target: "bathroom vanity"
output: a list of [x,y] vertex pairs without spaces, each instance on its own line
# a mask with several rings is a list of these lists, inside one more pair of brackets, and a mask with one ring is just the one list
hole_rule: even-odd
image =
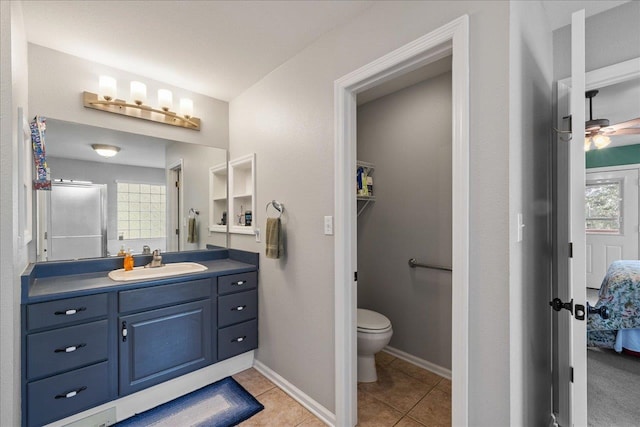
[[[205,271],[147,280],[115,281],[108,277],[108,272],[122,267],[122,258],[37,263],[29,266],[22,275],[22,378],[23,426],[37,426],[55,421],[257,348],[257,284],[258,254],[230,249],[217,249],[163,254],[163,262],[196,262],[207,267]],[[143,265],[149,262],[150,256],[135,257],[135,265]]]

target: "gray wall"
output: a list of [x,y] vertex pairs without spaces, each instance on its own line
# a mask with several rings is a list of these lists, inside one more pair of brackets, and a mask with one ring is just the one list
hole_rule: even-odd
[[182,158],[183,162],[183,180],[182,184],[184,209],[183,218],[188,218],[190,207],[201,212],[197,218],[198,238],[197,243],[187,243],[186,238],[188,231],[187,226],[183,221],[181,233],[183,250],[204,249],[209,244],[220,246],[226,246],[226,233],[216,233],[208,231],[209,221],[209,168],[226,162],[227,155],[226,151],[218,150],[213,150],[209,147],[193,144],[172,143],[168,146],[166,152],[166,161],[168,166]]
[[[509,154],[508,122],[509,118],[509,3],[500,1],[410,2],[378,2],[347,24],[330,31],[230,102],[230,157],[234,158],[253,152],[257,154],[257,207],[263,207],[268,200],[277,199],[286,205],[286,258],[279,260],[262,260],[260,268],[260,344],[256,358],[331,411],[335,409],[334,394],[334,238],[323,234],[323,215],[334,215],[334,81],[368,63],[465,14],[470,17],[470,155],[470,237],[469,340],[465,350],[469,351],[469,418],[474,425],[510,425],[510,409],[509,246]],[[256,243],[252,236],[230,235],[230,247],[263,252],[264,243]],[[264,214],[256,218],[257,225],[264,229]]]
[[[509,211],[510,247],[509,252],[510,354],[511,376],[510,382],[511,418],[510,425],[547,426],[551,410],[550,354],[551,314],[549,308],[552,260],[551,218],[552,212],[552,104],[552,36],[539,2],[518,1],[511,4],[509,80]],[[523,217],[522,241],[518,241],[518,213]]]
[[[228,103],[147,78],[37,45],[29,44],[28,54],[29,62],[29,101],[32,113],[61,120],[156,137],[164,139],[194,143],[228,149]],[[102,74],[110,75],[118,81],[119,96],[125,99],[128,94],[128,81],[137,80],[147,83],[150,105],[156,104],[153,98],[159,88],[171,89],[175,100],[181,97],[188,97],[194,100],[194,115],[201,119],[201,131],[194,131],[179,127],[165,125],[145,120],[136,120],[129,117],[98,111],[84,107],[82,101],[82,91],[98,93],[98,77]]]
[[47,163],[51,170],[51,179],[63,179],[86,180],[95,184],[107,184],[107,228],[108,250],[113,256],[123,243],[126,248],[131,248],[133,252],[141,252],[143,245],[148,244],[152,249],[157,247],[163,250],[166,246],[166,239],[162,239],[161,246],[157,246],[159,242],[155,239],[117,241],[117,187],[116,180],[128,182],[166,185],[165,169],[161,168],[154,168],[113,164],[109,163],[86,161],[53,157],[47,157]]
[[[585,63],[586,71],[590,71],[635,58],[640,57],[640,1],[635,0],[587,18],[585,26],[586,36],[585,42],[586,54]],[[553,52],[554,82],[570,76],[570,25],[553,31]]]
[[446,369],[451,369],[451,273],[434,270],[408,268],[407,262],[411,257],[430,264],[451,266],[452,240],[451,230],[452,222],[452,128],[451,73],[446,73],[358,107],[358,136],[357,159],[375,164],[374,185],[375,203],[370,203],[358,218],[358,306],[378,311],[391,319],[394,332],[390,346]]

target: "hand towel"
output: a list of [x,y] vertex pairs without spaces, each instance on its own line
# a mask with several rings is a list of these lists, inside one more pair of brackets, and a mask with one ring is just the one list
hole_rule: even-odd
[[276,259],[280,258],[284,254],[281,223],[280,218],[267,218],[266,229],[266,236],[265,240],[266,244],[266,258]]
[[198,236],[197,235],[196,219],[194,216],[193,218],[189,218],[188,225],[188,229],[187,242],[190,243],[197,243]]

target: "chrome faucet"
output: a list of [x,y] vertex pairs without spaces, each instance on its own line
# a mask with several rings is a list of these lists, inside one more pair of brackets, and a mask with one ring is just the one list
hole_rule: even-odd
[[145,255],[149,255],[151,254],[151,250],[149,246],[148,245],[144,245],[142,249],[142,254]]
[[163,266],[162,261],[162,257],[160,254],[160,249],[157,249],[153,251],[152,260],[149,264],[145,265],[145,268],[154,268]]

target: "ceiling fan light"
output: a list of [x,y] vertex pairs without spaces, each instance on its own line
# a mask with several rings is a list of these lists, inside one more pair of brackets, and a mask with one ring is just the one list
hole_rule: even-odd
[[591,146],[591,137],[587,136],[586,138],[585,136],[584,147],[585,152],[590,150]]
[[597,149],[601,149],[607,146],[611,143],[611,139],[609,137],[602,135],[598,134],[593,137],[593,142]]

